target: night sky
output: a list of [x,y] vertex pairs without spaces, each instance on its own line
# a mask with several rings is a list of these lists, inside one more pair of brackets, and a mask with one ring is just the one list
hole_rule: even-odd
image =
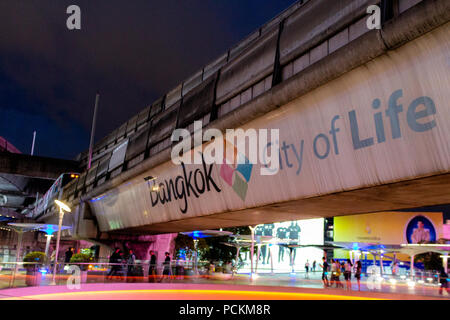
[[[69,0],[0,0],[0,134],[24,153],[30,153],[33,130],[37,131],[35,155],[72,159],[80,152],[88,148],[91,123],[96,91],[101,91],[96,136],[96,142],[119,126],[145,107],[226,51],[235,44],[292,4],[295,0],[275,0],[271,1],[251,0],[131,0],[89,0],[83,1]],[[66,9],[71,3],[81,7],[81,30],[69,31],[66,26],[67,14]]]

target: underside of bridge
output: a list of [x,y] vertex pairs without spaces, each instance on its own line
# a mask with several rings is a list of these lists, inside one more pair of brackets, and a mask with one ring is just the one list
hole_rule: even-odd
[[423,178],[342,192],[293,201],[279,203],[261,207],[238,211],[220,213],[199,217],[173,221],[133,228],[121,229],[110,234],[155,234],[220,228],[252,225],[324,217],[332,217],[336,216],[399,210],[427,206],[446,204],[450,203],[450,173]]
[[61,174],[65,172],[77,172],[80,170],[76,161],[43,157],[35,156],[24,154],[8,152],[0,152],[0,221],[6,218],[24,218],[22,214],[33,208],[37,197],[42,197]]

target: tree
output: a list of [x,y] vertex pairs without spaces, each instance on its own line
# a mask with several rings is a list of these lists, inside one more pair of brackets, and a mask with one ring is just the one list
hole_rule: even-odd
[[[190,261],[194,255],[195,249],[194,240],[192,237],[179,233],[175,239],[175,256],[178,258],[182,257],[183,255],[187,256]],[[199,257],[201,260],[202,252],[206,250],[208,246],[204,239],[197,239],[199,240],[197,244],[197,249],[199,253]]]
[[424,265],[424,269],[427,270],[435,270],[439,271],[442,267],[443,265],[441,257],[440,259],[440,254],[433,252],[429,252],[425,253],[416,255],[415,259],[415,262],[422,262]]
[[[233,238],[226,236],[218,237],[200,238],[197,245],[198,251],[198,256],[199,260],[216,261],[216,262],[220,261],[225,263],[230,261],[235,258],[237,248],[231,246],[225,245],[224,242],[232,242]],[[192,256],[194,252],[194,242],[192,237],[181,234],[180,233],[175,240],[175,249],[177,256],[184,250],[188,256]],[[242,227],[237,227],[225,228],[222,230],[231,232],[237,235],[247,235],[251,234],[250,228],[246,226]],[[244,252],[250,250],[247,248],[242,248],[240,252]]]

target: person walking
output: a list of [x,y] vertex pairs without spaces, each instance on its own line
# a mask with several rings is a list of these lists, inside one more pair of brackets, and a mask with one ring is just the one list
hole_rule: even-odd
[[334,259],[332,259],[331,262],[331,268],[330,273],[331,271],[330,282],[330,287],[332,287],[335,283],[337,287],[336,280],[336,263]]
[[156,270],[157,264],[157,260],[154,251],[150,251],[149,271],[148,277],[149,281],[150,282],[155,282],[157,274]]
[[114,252],[112,254],[109,259],[109,263],[111,267],[111,268],[108,274],[107,275],[106,279],[112,279],[113,276],[118,273],[119,268],[118,268],[119,266],[115,265],[119,262],[120,258],[120,249],[118,248],[116,248]]
[[135,263],[136,257],[133,251],[130,248],[127,261],[127,274],[126,281],[129,282],[134,282],[135,278],[135,269],[136,271]]
[[65,253],[65,258],[64,262],[67,263],[69,263],[71,258],[73,255],[73,250],[74,250],[71,246],[70,249],[69,247]]
[[361,262],[358,260],[356,263],[355,277],[357,280],[358,287],[358,291],[360,291],[360,283],[362,268]]
[[316,260],[314,260],[312,266],[312,272],[315,272],[316,268]]
[[65,253],[64,264],[61,266],[61,270],[62,272],[65,268],[66,264],[70,263],[70,260],[73,255],[74,251],[75,250],[71,247],[69,247]]
[[307,260],[305,264],[305,268],[306,272],[305,274],[305,278],[309,278],[309,260]]
[[322,258],[323,261],[321,265],[320,266],[322,269],[322,280],[324,284],[324,287],[329,287],[329,285],[328,276],[327,278],[329,263],[328,265],[327,261],[325,257]]
[[439,277],[439,281],[441,285],[439,290],[439,294],[442,295],[443,295],[443,290],[445,289],[448,295],[449,293],[450,295],[450,289],[448,286],[448,275],[443,267],[441,267],[441,269]]
[[398,263],[397,261],[394,261],[392,265],[392,274],[394,277],[398,275],[399,270]]
[[352,266],[353,266],[350,259],[347,259],[347,260],[344,265],[344,277],[346,282],[347,290],[351,290],[351,274]]
[[163,264],[163,274],[160,280],[161,283],[162,281],[162,280],[166,278],[170,278],[171,272],[171,268],[170,263],[171,259],[170,258],[170,254],[169,252],[165,252],[165,260]]
[[343,264],[341,264],[337,259],[336,261],[336,287],[343,288],[344,288],[344,286],[340,280],[341,273],[342,275],[343,273]]

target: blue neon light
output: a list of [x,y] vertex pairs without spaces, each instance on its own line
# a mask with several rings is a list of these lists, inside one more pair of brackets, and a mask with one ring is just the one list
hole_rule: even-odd
[[45,230],[44,228],[42,231],[49,235],[53,234],[56,230],[52,227],[54,226],[48,225]]

